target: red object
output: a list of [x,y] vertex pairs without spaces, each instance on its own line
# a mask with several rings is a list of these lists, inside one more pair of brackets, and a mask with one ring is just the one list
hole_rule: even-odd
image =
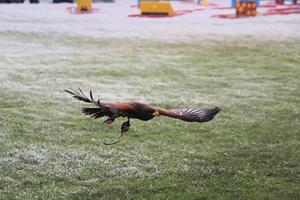
[[283,5],[284,4],[284,0],[277,0],[275,1],[277,5]]
[[[261,14],[264,16],[275,15],[285,15],[296,14],[300,14],[300,8],[299,6],[291,5],[286,5],[285,8],[280,8],[270,9],[266,12]],[[247,18],[246,16],[240,17],[235,14],[217,14],[219,15],[214,15],[210,17],[217,18],[228,19],[232,19]],[[275,7],[277,6],[273,6],[267,5],[270,7]]]
[[205,4],[201,6],[211,7],[215,7],[220,5],[210,2],[205,3],[207,4]]
[[268,10],[266,13],[262,14],[266,16],[271,15],[283,15],[296,14],[300,14],[300,8],[281,8],[279,9],[272,9]]
[[[276,0],[276,2],[275,0],[276,4],[281,5],[283,5],[285,1],[286,0]],[[293,0],[293,4],[296,5],[297,4],[297,0]]]
[[215,18],[230,19],[235,19],[244,18],[248,18],[248,16],[238,16],[235,14],[219,14],[217,15],[212,15],[211,17]]

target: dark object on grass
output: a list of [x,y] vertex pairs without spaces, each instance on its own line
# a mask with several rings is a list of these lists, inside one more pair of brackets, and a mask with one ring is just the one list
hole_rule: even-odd
[[65,90],[65,92],[69,93],[75,98],[81,101],[93,104],[97,107],[89,108],[82,108],[83,113],[97,119],[105,116],[108,117],[103,123],[105,124],[109,124],[113,123],[116,118],[121,117],[127,117],[128,120],[121,125],[121,132],[122,134],[128,131],[130,126],[130,118],[138,119],[140,120],[147,121],[152,119],[156,116],[160,115],[178,119],[189,122],[198,122],[200,123],[207,122],[213,119],[216,114],[220,111],[220,108],[216,107],[212,109],[203,108],[201,109],[174,109],[168,110],[163,108],[157,107],[152,107],[146,104],[135,102],[120,102],[116,103],[108,102],[100,102],[100,100],[94,100],[91,90],[88,98],[80,89],[80,87],[78,91],[72,90]]
[[72,0],[53,0],[53,3],[74,3],[74,1]]
[[0,0],[0,3],[8,3],[6,4],[13,3],[24,3],[24,0]]
[[[24,3],[25,0],[0,0],[0,3]],[[29,0],[30,3],[39,3],[39,0]]]

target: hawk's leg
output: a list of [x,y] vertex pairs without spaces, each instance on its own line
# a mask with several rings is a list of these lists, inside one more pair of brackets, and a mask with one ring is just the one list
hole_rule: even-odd
[[124,133],[128,131],[130,126],[130,120],[128,117],[128,121],[124,122],[121,127],[121,133]]
[[112,124],[114,122],[115,118],[111,117],[110,117],[104,121],[103,124]]

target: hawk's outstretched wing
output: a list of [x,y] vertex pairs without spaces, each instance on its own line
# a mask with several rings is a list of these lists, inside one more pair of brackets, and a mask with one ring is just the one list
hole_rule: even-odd
[[202,123],[203,122],[207,122],[213,119],[214,117],[221,109],[217,107],[216,107],[212,109],[205,108],[199,109],[174,109],[168,110],[160,108],[158,108],[156,109],[160,115],[166,116],[183,120],[183,121],[192,122],[198,122]]

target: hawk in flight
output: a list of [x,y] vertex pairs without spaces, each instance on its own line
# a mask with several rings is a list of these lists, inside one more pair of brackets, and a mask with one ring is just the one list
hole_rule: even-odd
[[72,90],[65,90],[65,92],[69,93],[75,98],[79,100],[87,103],[94,104],[95,107],[82,108],[83,113],[90,116],[95,119],[100,118],[104,116],[108,118],[102,123],[109,124],[113,123],[116,118],[121,117],[126,117],[128,120],[122,124],[121,129],[121,133],[128,132],[130,125],[130,118],[146,121],[150,120],[157,116],[164,116],[179,119],[188,122],[198,122],[200,123],[207,122],[213,119],[215,116],[221,109],[217,107],[210,109],[206,108],[196,109],[187,108],[173,109],[166,109],[158,107],[153,107],[146,104],[135,102],[103,102],[99,100],[94,100],[93,94],[90,90],[89,97],[84,94],[79,87],[78,91]]

